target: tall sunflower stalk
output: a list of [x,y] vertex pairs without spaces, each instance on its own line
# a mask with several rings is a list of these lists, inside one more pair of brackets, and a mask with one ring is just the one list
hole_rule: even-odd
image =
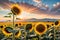
[[[17,15],[21,14],[21,10],[17,4],[13,4],[15,5],[12,5],[11,12],[13,13],[13,28],[15,28],[15,24],[14,23],[15,23],[14,18],[15,20],[15,15]],[[13,31],[13,36],[12,40],[15,40],[15,33]]]

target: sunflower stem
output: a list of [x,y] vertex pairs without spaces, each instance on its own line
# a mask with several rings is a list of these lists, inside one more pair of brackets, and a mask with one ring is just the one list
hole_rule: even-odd
[[[15,33],[13,31],[13,35],[12,40],[15,40]],[[13,29],[15,27],[14,24],[14,13],[13,16]]]

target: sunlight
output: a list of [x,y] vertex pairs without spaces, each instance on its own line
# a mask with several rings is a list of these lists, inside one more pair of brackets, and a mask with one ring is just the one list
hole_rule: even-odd
[[[19,15],[17,16],[18,18],[22,19],[26,19],[37,18],[35,19],[40,18],[40,15],[31,13],[29,13],[24,11]],[[38,15],[38,16],[37,17],[37,15]]]

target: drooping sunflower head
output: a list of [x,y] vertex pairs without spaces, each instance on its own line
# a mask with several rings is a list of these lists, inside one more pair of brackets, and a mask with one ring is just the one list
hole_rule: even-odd
[[14,15],[18,15],[21,14],[21,10],[22,11],[18,4],[13,4],[11,8],[11,10]]
[[33,28],[32,24],[26,24],[25,29],[27,31],[32,32]]
[[21,36],[21,31],[18,31],[15,33],[15,37],[18,38]]

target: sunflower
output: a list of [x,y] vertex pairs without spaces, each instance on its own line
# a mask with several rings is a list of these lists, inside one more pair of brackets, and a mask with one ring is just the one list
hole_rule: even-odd
[[11,8],[12,13],[15,15],[19,15],[21,12],[22,11],[18,4],[13,4]]
[[15,34],[15,37],[18,38],[20,37],[21,33],[21,31],[17,31]]
[[55,21],[55,25],[56,27],[60,26],[60,21],[58,20],[59,21]]
[[8,37],[13,34],[11,33],[13,32],[10,32],[6,29],[10,28],[8,29],[13,30],[13,28],[11,27],[6,27],[2,29],[2,33],[7,37]]
[[36,34],[40,35],[44,34],[47,30],[47,27],[45,23],[41,22],[40,22],[37,24],[36,25],[34,28],[34,32],[35,30]]
[[26,24],[24,28],[26,31],[32,32],[33,28],[33,24],[31,23],[27,24]]

